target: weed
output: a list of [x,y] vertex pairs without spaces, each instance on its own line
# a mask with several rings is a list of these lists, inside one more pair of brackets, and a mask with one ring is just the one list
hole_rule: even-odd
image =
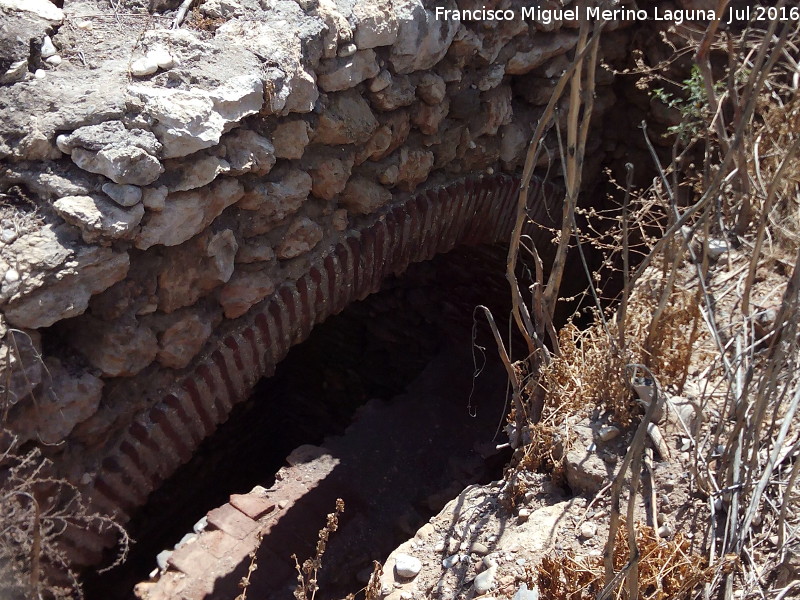
[[17,451],[15,438],[5,430],[0,430],[0,441],[4,445],[0,457],[0,574],[0,597],[11,599],[35,598],[40,599],[82,598],[81,587],[76,574],[72,569],[68,555],[60,543],[68,529],[91,532],[115,532],[121,540],[121,549],[114,566],[126,558],[129,539],[123,528],[112,518],[92,513],[78,489],[67,481],[52,475],[52,465],[37,448],[26,452]]
[[297,585],[294,592],[295,600],[314,600],[319,587],[317,582],[319,571],[322,567],[322,561],[330,535],[338,529],[338,520],[345,508],[343,500],[337,498],[335,511],[327,515],[326,524],[319,533],[314,557],[305,560],[301,567],[296,555],[292,555],[297,571]]

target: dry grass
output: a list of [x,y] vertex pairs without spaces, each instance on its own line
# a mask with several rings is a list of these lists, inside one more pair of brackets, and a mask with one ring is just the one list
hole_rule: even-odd
[[68,528],[91,532],[114,531],[120,536],[121,549],[114,567],[126,557],[129,540],[124,529],[111,518],[92,513],[77,488],[63,479],[52,476],[52,464],[36,449],[25,452],[18,451],[13,436],[0,429],[0,538],[0,598],[11,600],[32,598],[43,599],[82,598],[81,586],[67,554],[59,542]]
[[[736,556],[730,556],[715,566],[709,567],[707,559],[691,551],[691,542],[680,534],[671,540],[660,539],[652,528],[639,524],[635,527],[638,552],[639,578],[639,597],[643,600],[677,600],[688,597],[694,588],[711,580],[718,570],[731,571],[738,563]],[[553,552],[543,558],[541,565],[532,576],[538,586],[542,600],[594,600],[604,589],[604,570],[602,558]],[[621,573],[630,561],[630,553],[627,547],[624,529],[617,531],[617,542],[622,550],[616,554],[614,568]]]
[[[647,190],[624,188],[623,212],[600,243],[608,264],[621,265],[624,287],[613,316],[597,304],[594,324],[582,331],[569,324],[546,351],[541,343],[553,316],[551,298],[539,291],[558,284],[560,279],[536,283],[532,308],[518,306],[523,294],[513,289],[516,323],[529,341],[530,356],[510,366],[523,400],[510,419],[514,432],[526,418],[525,432],[518,434],[517,469],[544,468],[559,473],[559,462],[569,441],[569,423],[594,408],[625,427],[639,424],[612,491],[610,534],[604,558],[552,557],[544,561],[539,576],[540,591],[548,598],[632,597],[655,598],[692,597],[751,598],[788,595],[796,581],[786,579],[800,548],[798,477],[800,461],[800,354],[797,317],[800,307],[800,127],[797,65],[787,51],[800,43],[799,25],[770,23],[766,31],[748,27],[737,39],[719,33],[715,25],[674,43],[679,54],[693,53],[697,66],[685,80],[687,104],[676,101],[695,135],[674,135],[673,161],[663,165],[644,130],[658,176]],[[634,364],[652,380],[658,404],[692,384],[701,425],[690,433],[691,465],[687,489],[705,500],[703,542],[692,556],[682,537],[667,543],[633,522],[636,489],[649,453],[645,431],[658,406],[643,416],[630,380]],[[572,85],[574,110],[591,111],[592,81],[574,79],[575,65],[556,92]],[[565,207],[572,203],[570,178],[581,168],[580,151],[561,155],[568,189]],[[571,214],[565,211],[559,245],[580,235]],[[627,476],[631,482],[626,515],[620,504],[620,485]],[[651,87],[666,65],[641,66]],[[597,279],[587,272],[591,297],[601,297]],[[728,247],[719,260],[710,250],[711,241]],[[713,70],[711,56],[721,63],[728,67]],[[575,63],[586,60],[579,47]],[[540,140],[547,128],[536,129]]]

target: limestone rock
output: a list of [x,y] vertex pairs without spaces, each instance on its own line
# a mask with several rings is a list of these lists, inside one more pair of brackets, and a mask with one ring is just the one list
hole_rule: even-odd
[[180,308],[194,304],[202,297],[229,280],[233,274],[235,257],[239,246],[229,229],[212,236],[208,231],[175,248],[164,251],[165,259],[158,274],[158,307],[162,312],[171,313]]
[[258,211],[257,215],[250,216],[241,224],[249,231],[249,235],[258,235],[267,231],[275,224],[280,222],[297,211],[308,198],[312,188],[312,177],[303,170],[289,168],[280,170],[276,175],[277,181],[273,182],[259,183],[249,189],[239,205],[242,209]]
[[434,161],[434,157],[432,152],[424,150],[410,150],[407,148],[401,148],[399,156],[399,161],[398,166],[399,170],[398,183],[402,183],[401,188],[406,191],[413,191],[418,185],[426,180],[433,166]]
[[276,160],[274,147],[268,139],[250,130],[237,129],[222,140],[226,150],[226,158],[233,175],[240,175],[246,173],[252,173],[256,175],[266,175],[274,167]]
[[241,4],[235,0],[205,0],[200,6],[200,11],[205,15],[213,19],[227,19],[233,16],[241,10]]
[[392,0],[367,0],[356,3],[353,7],[353,17],[356,24],[353,39],[356,46],[360,49],[372,48],[391,45],[397,40],[398,28],[398,20],[395,13]]
[[446,98],[446,85],[444,81],[438,74],[428,72],[422,75],[416,87],[416,93],[423,102],[430,105],[435,105],[440,103]]
[[356,164],[361,164],[368,158],[374,161],[378,161],[392,153],[406,141],[411,129],[411,120],[407,110],[399,110],[380,117],[382,124],[368,141],[357,149]]
[[229,282],[220,290],[219,301],[223,308],[225,316],[230,319],[236,318],[244,314],[253,306],[274,292],[275,286],[271,279],[264,273],[257,271],[255,272],[236,272]]
[[112,183],[104,183],[101,190],[118,205],[124,207],[131,207],[141,202],[142,196],[141,188],[133,185]]
[[475,138],[488,134],[494,136],[501,126],[512,122],[513,117],[512,98],[511,86],[504,85],[486,92],[481,95],[481,102],[482,112],[479,123],[473,124],[470,128]]
[[515,123],[511,123],[500,127],[500,158],[505,168],[513,168],[520,164],[524,157],[530,137],[520,124]]
[[57,358],[49,357],[43,360],[49,374],[48,385],[37,393],[35,404],[32,399],[20,403],[10,414],[10,425],[13,432],[20,436],[20,441],[31,440],[40,440],[47,444],[58,444],[66,438],[76,425],[84,421],[96,412],[102,396],[103,381],[91,374],[84,372],[77,376],[70,373]]
[[186,367],[201,349],[212,332],[212,326],[206,315],[192,312],[178,316],[176,320],[158,336],[159,349],[156,358],[161,365],[168,368],[179,369]]
[[11,247],[23,277],[11,288],[4,283],[0,291],[0,299],[8,300],[3,310],[8,323],[19,328],[37,328],[50,326],[57,321],[83,313],[87,308],[89,299],[92,295],[104,290],[125,277],[129,264],[128,254],[115,252],[109,248],[86,246],[74,249],[64,245],[50,226],[19,238]]
[[81,196],[69,196],[57,200],[53,205],[57,213],[67,222],[80,228],[84,242],[92,243],[102,239],[124,239],[131,236],[144,215],[144,207],[140,204],[128,209],[122,208],[99,197]]
[[115,120],[79,128],[68,135],[59,135],[56,141],[58,148],[63,152],[70,154],[74,163],[82,169],[94,173],[104,175],[118,184],[146,185],[155,181],[164,169],[157,157],[162,149],[161,145],[151,132],[140,129],[127,130],[122,122]]
[[235,259],[235,263],[244,263],[267,262],[275,259],[275,253],[268,239],[263,236],[257,236],[245,239],[244,243],[239,246]]
[[158,183],[166,186],[170,192],[188,191],[206,186],[216,179],[220,175],[231,173],[231,166],[228,161],[213,155],[200,153],[187,157],[165,161],[167,172],[160,178]]
[[292,159],[300,159],[303,155],[305,149],[309,142],[309,136],[310,128],[307,122],[303,120],[294,120],[292,121],[284,121],[277,126],[273,134],[272,142],[274,146],[275,155],[279,158]]
[[15,11],[26,12],[34,16],[45,20],[53,24],[61,24],[64,18],[63,11],[55,6],[50,0],[0,0],[0,9],[8,11]]
[[402,553],[398,553],[395,557],[395,565],[394,567],[396,575],[403,579],[410,579],[416,577],[422,569],[422,563],[418,558]]
[[375,52],[371,50],[361,50],[349,57],[323,60],[318,71],[318,82],[321,89],[327,92],[341,91],[352,88],[365,80],[376,76],[380,70],[377,63]]
[[369,214],[391,202],[392,196],[391,192],[379,184],[369,179],[355,175],[348,183],[340,199],[340,203],[344,206],[351,212],[355,214]]
[[412,104],[416,98],[415,95],[415,87],[407,76],[396,76],[392,78],[390,85],[375,93],[370,94],[371,103],[380,111],[387,112],[393,111],[398,108]]
[[430,105],[423,103],[417,106],[416,110],[412,112],[412,121],[419,129],[423,134],[430,135],[435,134],[438,130],[441,123],[447,115],[449,108],[449,101],[445,101],[436,105]]
[[[397,0],[395,4],[395,16],[399,23],[397,40],[392,47],[389,61],[397,74],[406,74],[414,71],[430,69],[444,57],[458,29],[459,23],[458,19],[437,20],[433,9],[427,9],[421,0]],[[455,2],[446,2],[445,7],[451,9],[457,8]]]
[[244,192],[242,184],[231,178],[222,178],[209,186],[195,190],[171,194],[167,197],[163,211],[148,215],[136,240],[136,247],[144,250],[158,244],[169,246],[177,245],[189,239],[204,229],[226,208],[240,199]]
[[613,475],[606,463],[593,451],[589,449],[593,447],[593,431],[589,426],[580,425],[573,428],[576,435],[574,442],[568,450],[565,457],[565,469],[568,484],[574,493],[584,493],[593,494],[600,490]]
[[355,156],[355,164],[360,165],[368,159],[376,160],[383,157],[392,140],[392,134],[391,129],[384,125],[379,127],[366,143],[359,147]]
[[111,322],[102,321],[89,315],[84,315],[70,324],[71,333],[70,341],[77,350],[81,352],[92,365],[100,370],[105,377],[122,377],[135,375],[151,363],[156,357],[158,350],[158,341],[152,330],[132,320],[119,320]]
[[555,56],[566,53],[577,44],[577,34],[572,32],[560,32],[549,34],[543,34],[530,38],[529,49],[518,51],[507,63],[505,72],[510,75],[518,75],[528,73]]
[[485,594],[495,587],[496,583],[495,579],[497,570],[497,565],[493,565],[476,576],[473,583],[474,589],[477,595]]
[[331,145],[361,143],[366,141],[379,125],[371,111],[367,102],[354,90],[350,90],[333,95],[325,112],[321,114],[314,136],[314,142]]
[[150,187],[142,189],[142,201],[145,208],[150,211],[159,212],[163,210],[165,206],[165,201],[170,189],[166,186],[159,186],[155,187]]
[[185,156],[217,144],[225,130],[245,117],[258,112],[264,103],[262,80],[254,74],[235,76],[212,91],[159,88],[138,84],[129,87],[129,92],[144,103],[144,110],[155,122],[153,129],[163,146],[163,158],[175,158]]
[[336,149],[330,149],[330,151],[321,151],[305,158],[302,165],[312,178],[312,194],[318,198],[331,200],[344,189],[350,176],[354,161],[354,152]]
[[270,13],[270,19],[232,19],[222,25],[216,32],[215,42],[224,46],[245,47],[266,65],[274,65],[265,71],[265,111],[274,114],[287,114],[293,112],[311,112],[319,94],[312,69],[320,58],[322,49],[319,43],[327,24],[319,17],[306,14],[297,4],[280,3],[280,9]]
[[323,232],[321,226],[307,217],[301,217],[294,220],[291,224],[280,242],[275,249],[277,257],[284,260],[294,258],[308,252],[312,249],[320,242],[323,237]]

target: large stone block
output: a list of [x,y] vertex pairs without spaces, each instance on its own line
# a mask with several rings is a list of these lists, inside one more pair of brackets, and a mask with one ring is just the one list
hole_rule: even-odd
[[[421,0],[398,0],[395,4],[395,13],[399,23],[397,40],[392,46],[389,62],[396,73],[405,74],[416,71],[430,69],[444,57],[458,29],[459,23],[458,19],[436,19],[435,9],[427,9]],[[451,0],[444,3],[447,9],[456,9],[455,3]]]
[[327,108],[320,116],[318,124],[314,134],[314,139],[316,143],[332,145],[362,143],[366,141],[378,127],[378,123],[367,102],[354,89],[331,95]]

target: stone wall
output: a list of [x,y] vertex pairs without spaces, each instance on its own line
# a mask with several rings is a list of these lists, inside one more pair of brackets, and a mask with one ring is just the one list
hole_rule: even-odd
[[[528,139],[577,40],[577,23],[437,21],[433,3],[421,0],[300,0],[205,0],[182,28],[168,28],[176,2],[154,1],[151,14],[133,0],[124,14],[112,11],[103,0],[65,0],[63,10],[45,0],[0,0],[0,43],[7,51],[1,60],[0,185],[6,200],[0,215],[0,301],[6,425],[23,441],[43,444],[62,473],[85,489],[98,509],[127,515],[196,448],[252,386],[321,320],[379,288],[382,277],[461,244],[495,243],[507,240]],[[537,184],[529,202],[533,218],[554,226],[548,206],[561,200]],[[594,114],[599,123],[614,106],[613,78],[601,70]],[[591,139],[590,162],[596,168],[626,141],[601,143],[600,127]],[[609,57],[619,56],[627,35],[617,31],[604,42]]]

